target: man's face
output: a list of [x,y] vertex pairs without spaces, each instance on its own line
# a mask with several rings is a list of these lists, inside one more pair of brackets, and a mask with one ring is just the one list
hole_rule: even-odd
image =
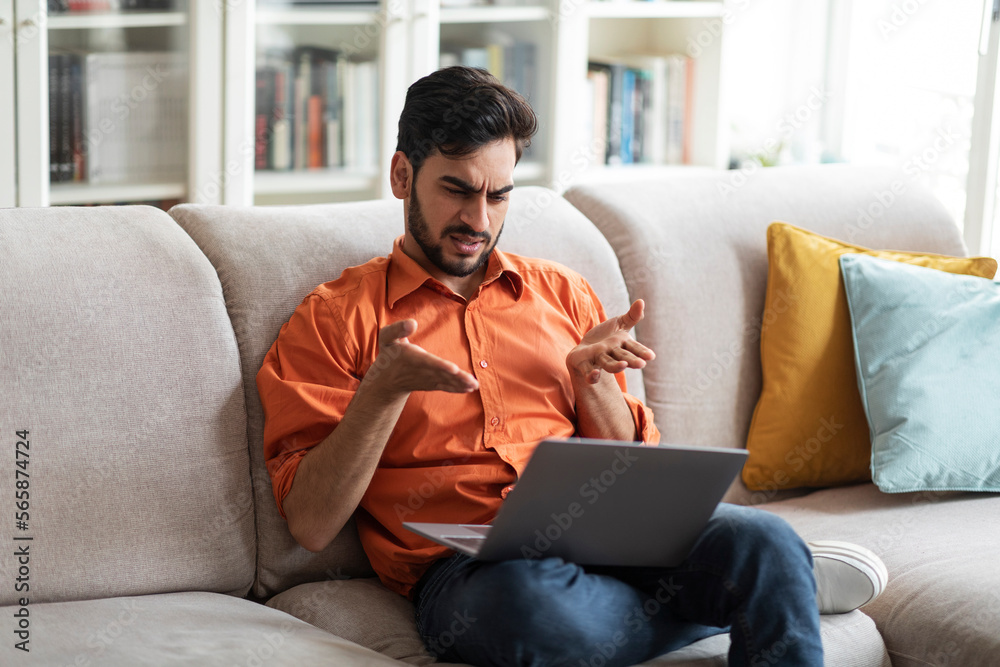
[[512,188],[515,151],[513,140],[509,139],[488,144],[465,158],[454,159],[435,154],[425,160],[411,188],[408,205],[404,251],[443,283],[454,288],[482,279],[481,274],[500,236],[508,206],[509,192]]

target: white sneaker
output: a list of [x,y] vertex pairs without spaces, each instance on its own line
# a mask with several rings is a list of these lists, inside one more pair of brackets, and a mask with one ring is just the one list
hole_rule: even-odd
[[815,541],[807,543],[814,558],[814,573],[817,585],[817,603],[821,614],[834,614],[847,613],[872,601],[884,590],[888,582],[887,568],[879,557],[869,550],[858,545],[839,541]]

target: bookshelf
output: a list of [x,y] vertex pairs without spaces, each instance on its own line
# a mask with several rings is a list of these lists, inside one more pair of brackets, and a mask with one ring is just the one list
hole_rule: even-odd
[[[223,203],[242,205],[291,204],[368,199],[380,196],[382,174],[389,168],[382,146],[391,141],[384,118],[389,108],[401,109],[408,75],[394,73],[400,67],[406,69],[407,22],[400,5],[394,0],[381,4],[296,5],[273,2],[236,4],[227,11],[228,61],[250,64],[228,70],[225,113],[224,163],[233,167],[224,192]],[[280,100],[272,91],[282,90]],[[259,91],[267,91],[263,102]]]
[[562,38],[557,56],[559,74],[556,95],[556,117],[562,119],[551,150],[552,166],[550,185],[561,192],[575,183],[624,180],[631,173],[646,173],[681,168],[675,164],[626,164],[610,166],[596,154],[583,115],[578,111],[582,101],[589,99],[587,87],[588,63],[593,61],[614,62],[645,56],[693,55],[688,91],[690,105],[685,119],[687,138],[685,166],[724,168],[729,161],[728,122],[725,110],[722,77],[725,48],[724,29],[726,14],[725,2],[671,0],[664,2],[579,2],[572,11],[563,11],[560,19]]
[[[638,170],[645,172],[659,168],[648,164],[607,166],[603,157],[587,154],[588,140],[581,107],[588,104],[587,62],[596,57],[683,53],[693,44],[699,44],[690,92],[692,99],[687,164],[720,168],[728,163],[727,127],[721,85],[725,2],[700,0],[665,0],[641,2],[605,2],[568,0],[533,3],[458,6],[427,0],[384,0],[381,5],[325,7],[257,5],[255,17],[240,8],[241,17],[227,16],[227,30],[241,24],[243,33],[260,41],[265,31],[299,26],[286,32],[296,44],[318,41],[305,26],[309,24],[331,27],[323,44],[334,49],[352,34],[370,36],[364,57],[378,58],[381,94],[379,163],[376,170],[349,168],[263,172],[253,170],[245,150],[254,123],[246,116],[242,127],[229,126],[232,146],[243,146],[244,151],[233,150],[226,160],[242,158],[242,182],[227,190],[227,202],[237,204],[301,203],[391,196],[387,182],[388,162],[395,139],[395,123],[409,83],[441,66],[456,63],[473,64],[495,56],[496,49],[530,45],[534,66],[532,91],[525,91],[540,117],[540,132],[514,173],[518,183],[547,185],[561,191],[577,182],[626,177]],[[247,78],[241,86],[248,95],[254,86]]]
[[224,16],[209,3],[183,0],[16,0],[0,4],[5,15],[0,31],[8,30],[0,42],[0,115],[3,131],[13,127],[17,150],[0,159],[0,205],[34,206],[141,202],[165,205],[175,201],[219,201],[206,194],[211,173],[219,171],[221,152],[212,146],[222,127],[221,100],[217,92],[222,76],[222,60],[217,53]]
[[[578,182],[619,179],[661,168],[650,164],[609,165],[593,149],[587,110],[595,105],[587,65],[593,60],[687,53],[696,44],[690,93],[687,166],[724,167],[729,159],[722,77],[725,47],[726,2],[711,0],[528,0],[466,5],[447,0],[381,0],[377,3],[356,4],[269,0],[160,0],[168,10],[47,13],[48,4],[63,2],[127,3],[137,0],[0,0],[0,145],[17,145],[17,151],[0,151],[0,206],[30,206],[170,200],[247,205],[313,203],[389,197],[388,168],[396,137],[396,122],[409,84],[443,65],[456,62],[506,63],[505,80],[524,89],[540,117],[540,132],[514,173],[518,184],[542,184],[561,191]],[[187,67],[184,100],[186,158],[174,177],[149,179],[136,170],[133,178],[119,182],[50,182],[50,128],[58,111],[50,118],[49,55],[61,51],[137,53],[151,50],[182,55]],[[275,104],[259,106],[258,85],[273,97],[281,81],[294,81],[302,51],[341,51],[343,62],[321,55],[311,56],[310,71],[343,77],[364,94],[321,97],[337,87],[327,82],[301,92],[300,116],[315,119],[296,134],[291,122],[274,124]],[[290,87],[283,111],[294,112],[295,90]],[[355,135],[366,137],[360,150]]]
[[16,207],[18,194],[16,186],[17,164],[16,146],[15,83],[14,46],[16,42],[13,5],[9,0],[0,2],[0,146],[11,147],[0,151],[0,207]]

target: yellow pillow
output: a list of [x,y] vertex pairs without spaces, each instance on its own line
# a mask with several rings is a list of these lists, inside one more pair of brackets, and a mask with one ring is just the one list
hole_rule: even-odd
[[761,338],[763,388],[752,419],[747,444],[749,455],[741,476],[749,489],[771,491],[799,487],[819,487],[847,484],[870,480],[871,442],[857,383],[848,306],[837,258],[844,253],[858,253],[950,272],[993,278],[998,262],[988,257],[961,258],[915,253],[871,250],[824,237],[777,221],[768,227],[768,278]]

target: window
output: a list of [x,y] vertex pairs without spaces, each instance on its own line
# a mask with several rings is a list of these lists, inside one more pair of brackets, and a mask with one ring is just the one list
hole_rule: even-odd
[[[1000,24],[993,20],[993,0],[952,0],[946,4],[921,0],[759,0],[734,2],[726,83],[729,94],[734,163],[753,158],[771,164],[845,161],[850,163],[887,165],[898,169],[904,182],[930,189],[963,230],[971,252],[1000,256],[1000,168],[1000,123],[995,122],[997,54],[1000,49]],[[760,147],[777,146],[769,154]]]

